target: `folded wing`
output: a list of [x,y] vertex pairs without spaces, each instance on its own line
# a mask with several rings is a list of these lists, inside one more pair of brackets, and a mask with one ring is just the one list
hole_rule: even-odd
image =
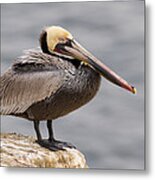
[[[13,71],[15,70],[10,69],[1,77],[0,82],[1,80],[0,90],[1,112],[1,114],[11,114],[22,113],[25,111],[33,104],[43,100],[49,97],[53,94],[61,87],[63,83],[64,75],[62,71],[61,70],[49,68],[46,65],[46,68],[41,70],[41,67],[37,65],[37,67],[35,67],[35,71],[26,67],[27,66],[31,67],[29,63],[25,63],[19,72]],[[22,68],[24,68],[23,71],[22,72]],[[24,69],[25,69],[27,70],[25,72]]]

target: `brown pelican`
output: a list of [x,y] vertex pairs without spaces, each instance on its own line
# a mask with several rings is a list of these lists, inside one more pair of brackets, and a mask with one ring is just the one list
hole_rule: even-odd
[[[85,104],[94,97],[99,88],[100,82],[100,76],[104,77],[113,83],[133,93],[136,93],[136,89],[120,77],[80,45],[67,30],[56,26],[52,26],[44,29],[40,36],[40,42],[41,50],[29,50],[23,55],[16,60],[13,64],[1,77],[0,97],[1,103],[1,115],[12,115],[25,118],[34,122],[34,126],[37,137],[37,142],[42,146],[51,150],[62,150],[66,147],[73,148],[73,145],[69,143],[59,141],[54,138],[52,126],[52,121],[71,112]],[[49,139],[42,139],[39,127],[39,122],[46,119],[49,136]]]

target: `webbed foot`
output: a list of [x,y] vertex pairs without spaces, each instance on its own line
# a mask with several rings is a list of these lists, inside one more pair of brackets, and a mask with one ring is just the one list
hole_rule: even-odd
[[71,143],[65,142],[63,142],[55,140],[41,139],[43,140],[36,141],[39,145],[48,149],[52,151],[63,150],[65,150],[65,148],[74,148],[75,150],[75,145],[74,147]]

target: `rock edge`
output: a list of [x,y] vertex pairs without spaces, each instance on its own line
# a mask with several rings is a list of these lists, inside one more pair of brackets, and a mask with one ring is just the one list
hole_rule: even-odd
[[66,149],[65,151],[51,151],[45,148],[41,147],[36,143],[34,138],[30,136],[26,136],[13,133],[9,133],[7,134],[1,134],[1,151],[0,149],[1,157],[1,166],[4,167],[29,167],[50,168],[88,168],[85,157],[82,153],[75,149],[71,149],[67,148]]

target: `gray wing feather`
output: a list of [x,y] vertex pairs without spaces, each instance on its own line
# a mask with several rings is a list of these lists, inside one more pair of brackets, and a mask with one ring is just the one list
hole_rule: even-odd
[[2,76],[0,80],[1,82],[0,90],[1,110],[1,114],[11,114],[22,113],[28,109],[32,104],[40,101],[45,99],[45,98],[49,97],[53,94],[60,88],[63,83],[63,77],[62,79],[63,74],[60,70],[37,72],[24,73],[20,74],[12,73],[14,72],[10,69]]

